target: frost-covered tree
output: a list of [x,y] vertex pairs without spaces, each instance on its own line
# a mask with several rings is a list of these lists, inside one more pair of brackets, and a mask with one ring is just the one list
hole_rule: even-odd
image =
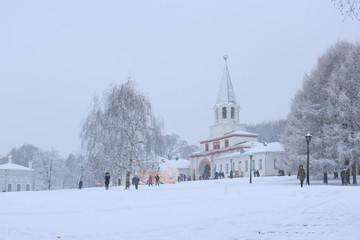
[[194,152],[199,150],[199,148],[195,145],[189,145],[186,140],[181,140],[180,136],[177,134],[173,133],[173,134],[162,136],[160,140],[160,143],[157,148],[157,153],[158,155],[168,159],[172,159],[176,157],[180,157],[186,159],[188,159],[190,154]]
[[101,103],[98,98],[94,98],[94,106],[83,125],[81,133],[82,146],[90,167],[93,172],[96,179],[102,182],[105,171],[109,171],[113,179],[121,174],[126,173],[126,182],[130,183],[130,175],[135,173],[136,169],[151,169],[156,167],[156,155],[155,150],[160,141],[161,133],[161,126],[162,122],[153,115],[150,102],[143,94],[136,91],[133,81],[129,80],[125,84],[112,86],[109,90],[105,91],[103,99]]
[[65,162],[65,186],[71,188],[77,188],[79,184],[80,181],[83,181],[83,183],[93,184],[93,182],[89,181],[88,165],[85,157],[81,155],[70,154],[66,159]]
[[[22,165],[27,167],[29,162],[31,162],[33,159],[35,155],[40,149],[30,144],[25,144],[20,147],[11,149],[8,155],[11,155],[13,158],[13,162],[17,164]],[[9,158],[5,157],[1,159],[0,158],[0,163],[5,163],[9,160],[7,159]]]
[[42,185],[44,189],[50,190],[53,189],[64,188],[64,162],[61,158],[56,150],[49,151],[38,151],[34,157],[34,167],[37,179],[39,180]]
[[283,132],[285,128],[286,122],[285,120],[280,120],[276,121],[270,121],[258,124],[251,124],[246,126],[246,130],[253,133],[259,134],[259,141],[262,142],[280,142],[280,137]]
[[200,150],[198,146],[193,144],[189,144],[186,142],[180,150],[179,152],[179,156],[184,159],[189,159],[189,156],[190,154]]
[[334,6],[338,7],[339,10],[342,15],[346,17],[349,16],[352,18],[354,18],[360,22],[360,1],[358,0],[330,0],[333,2]]
[[359,157],[358,134],[360,130],[358,120],[360,116],[360,94],[360,73],[359,56],[360,45],[357,43],[353,44],[343,41],[341,41],[332,46],[318,60],[316,67],[312,70],[311,74],[304,77],[303,86],[296,94],[293,101],[285,130],[281,140],[284,145],[288,155],[287,161],[283,161],[282,165],[285,169],[294,171],[300,163],[304,164],[306,160],[306,145],[305,136],[308,131],[312,134],[310,164],[312,173],[316,173],[320,175],[329,171],[335,171],[347,169],[358,161]]

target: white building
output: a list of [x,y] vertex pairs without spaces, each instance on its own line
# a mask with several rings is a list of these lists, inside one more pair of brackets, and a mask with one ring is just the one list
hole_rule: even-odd
[[12,162],[12,158],[13,157],[9,156],[9,162],[5,164],[0,165],[0,182],[0,188],[1,192],[22,191],[31,191],[35,190],[35,178],[34,171],[31,167],[31,162],[29,168],[24,166],[19,165]]
[[241,124],[239,116],[240,107],[237,103],[227,65],[227,57],[225,54],[225,65],[216,104],[213,108],[214,112],[214,125],[210,126],[210,138],[200,142],[201,147],[199,152],[191,153],[190,158],[191,164],[190,169],[193,179],[204,179],[214,178],[216,172],[223,172],[226,177],[230,177],[231,170],[234,177],[244,177],[249,176],[250,170],[250,155],[252,155],[252,170],[258,170],[260,176],[271,176],[279,174],[276,164],[279,159],[285,156],[285,152],[283,147],[279,142],[266,144],[258,142],[258,135],[245,131],[245,124]]

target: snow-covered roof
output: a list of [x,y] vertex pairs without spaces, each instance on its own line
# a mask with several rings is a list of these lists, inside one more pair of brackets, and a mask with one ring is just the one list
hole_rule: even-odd
[[231,103],[235,103],[236,105],[236,100],[232,84],[230,76],[228,69],[226,60],[228,59],[224,57],[225,61],[225,64],[221,82],[220,86],[216,103],[216,106],[219,106],[224,103],[228,104]]
[[238,145],[241,146],[251,147],[252,148],[246,149],[245,148],[243,152],[238,152],[230,154],[217,158],[218,159],[224,159],[228,158],[241,156],[253,154],[266,153],[274,153],[278,152],[279,153],[283,153],[285,152],[284,148],[282,144],[278,142],[268,143],[263,143],[253,141],[249,142],[246,142]]
[[285,152],[283,145],[280,143],[279,142],[267,143],[254,142],[254,147],[253,147],[242,154],[248,154],[248,155],[257,153],[268,152]]
[[12,163],[8,163],[0,165],[0,169],[9,170],[16,170],[29,171],[33,171],[33,169],[20,165]]
[[234,131],[232,132],[231,132],[224,134],[224,136],[231,135],[247,135],[258,136],[258,134],[245,131]]
[[177,168],[190,168],[190,160],[180,158],[176,159],[173,159],[169,160],[165,158],[161,158],[160,163],[160,165],[171,165],[176,167]]

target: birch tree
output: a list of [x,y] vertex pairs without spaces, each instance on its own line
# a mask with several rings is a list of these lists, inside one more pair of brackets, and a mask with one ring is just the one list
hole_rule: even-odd
[[38,151],[34,157],[34,168],[36,172],[36,176],[42,185],[44,189],[51,190],[51,189],[60,188],[64,187],[63,183],[64,179],[63,172],[64,174],[64,163],[55,149],[50,151]]
[[135,173],[138,169],[151,169],[156,168],[156,147],[160,142],[162,122],[153,115],[150,102],[143,94],[136,91],[133,81],[129,80],[124,84],[120,85],[116,85],[105,91],[102,102],[96,97],[94,100],[94,106],[83,125],[81,133],[81,138],[83,150],[87,157],[91,168],[94,172],[97,179],[102,180],[104,173],[108,171],[114,176],[124,173],[126,182],[130,184],[130,175]]

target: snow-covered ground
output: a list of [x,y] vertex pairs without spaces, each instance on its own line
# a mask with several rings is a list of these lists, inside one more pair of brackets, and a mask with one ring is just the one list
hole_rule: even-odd
[[226,240],[231,239],[302,239],[326,240],[335,239],[358,240],[360,235],[360,188],[354,185],[342,186],[333,184],[325,185],[312,181],[312,185],[301,188],[295,176],[289,177],[267,177],[253,178],[253,183],[249,185],[249,179],[229,179],[187,182],[163,185],[156,187],[140,186],[138,191],[133,188],[127,191],[122,187],[113,187],[107,191],[101,188],[30,192],[18,192],[0,193],[0,240],[41,240],[62,239],[103,240],[129,240],[185,239],[183,240],[216,239]]

